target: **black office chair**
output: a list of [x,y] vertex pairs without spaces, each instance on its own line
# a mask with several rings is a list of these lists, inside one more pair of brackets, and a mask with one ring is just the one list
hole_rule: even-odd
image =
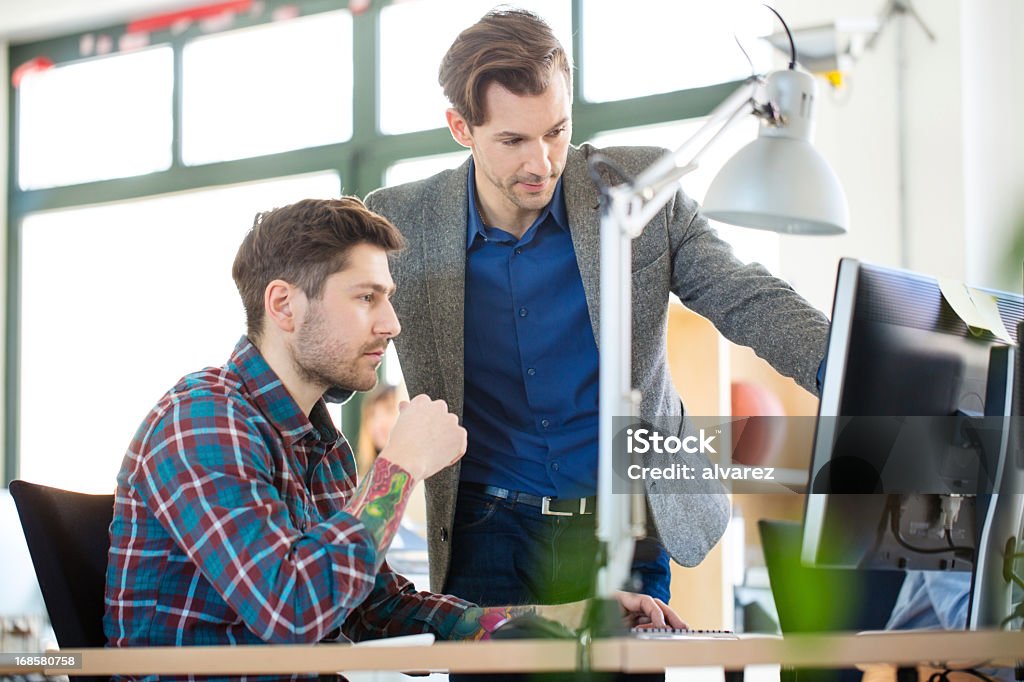
[[105,578],[109,540],[108,532],[113,516],[113,495],[92,495],[67,491],[18,480],[10,482],[9,489],[17,507],[36,574],[53,629],[61,649],[104,646],[106,642],[103,629]]

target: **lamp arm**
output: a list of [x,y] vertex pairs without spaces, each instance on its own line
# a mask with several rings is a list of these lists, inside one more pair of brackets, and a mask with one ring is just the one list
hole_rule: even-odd
[[[723,132],[748,113],[761,114],[765,107],[759,106],[755,96],[765,82],[762,76],[751,76],[712,110],[704,124],[676,150],[660,158],[639,174],[631,184],[632,188],[645,202],[653,205],[649,210],[645,210],[641,218],[639,231],[667,201],[675,191],[675,184],[680,178],[698,167],[700,158],[720,137]],[[668,185],[673,191],[666,195],[661,191]],[[686,160],[685,165],[679,165],[680,158]],[[664,198],[662,202],[654,201],[655,197]]]
[[[634,481],[629,488],[634,494],[614,494],[614,479],[626,473],[614,471],[613,444],[616,418],[635,419],[640,401],[640,393],[633,389],[631,364],[632,344],[631,241],[639,236],[647,224],[670,200],[677,190],[676,180],[697,167],[698,158],[743,114],[750,113],[777,119],[776,109],[770,105],[759,105],[755,96],[765,79],[753,76],[745,81],[713,110],[704,125],[674,152],[664,155],[631,181],[601,188],[604,196],[601,220],[599,362],[599,440],[597,537],[601,546],[601,565],[597,578],[597,597],[610,601],[616,591],[629,585],[634,539],[642,536],[645,527],[643,499]],[[601,162],[599,158],[591,157],[592,169]],[[684,166],[677,165],[688,153],[690,158]]]

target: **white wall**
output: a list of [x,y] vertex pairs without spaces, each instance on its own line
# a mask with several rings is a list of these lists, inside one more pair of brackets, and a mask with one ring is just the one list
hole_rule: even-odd
[[1020,130],[1021,107],[1024,103],[1024,96],[1021,92],[1019,66],[1024,64],[1024,47],[1020,43],[1020,36],[1024,34],[1024,8],[1019,1],[977,0],[963,5],[961,28],[963,93],[964,97],[965,225],[971,238],[967,251],[967,279],[1019,291],[1022,285],[1019,260],[1012,269],[1007,267],[1005,245],[1012,239],[1014,231],[1024,229],[1024,134]]
[[[823,81],[819,81],[815,144],[836,171],[845,189],[850,206],[851,232],[841,237],[814,238],[785,236],[781,239],[781,263],[783,275],[816,306],[827,311],[831,308],[832,290],[839,257],[853,255],[886,265],[900,266],[900,234],[893,228],[899,223],[899,209],[898,125],[895,119],[894,94],[897,89],[897,73],[894,68],[896,49],[890,35],[859,61],[851,73],[844,91],[833,91]],[[838,17],[874,16],[878,3],[857,0],[811,3],[788,0],[777,7],[793,28],[824,24]]]
[[[1024,136],[1016,130],[1024,96],[1016,85],[1024,56],[1018,37],[1024,34],[1024,8],[1018,0],[931,0],[915,3],[937,40],[931,43],[917,24],[899,16],[888,25],[874,49],[864,54],[854,67],[845,101],[838,101],[824,88],[820,91],[816,143],[836,169],[847,192],[851,210],[851,234],[834,238],[783,237],[782,274],[816,305],[828,311],[838,258],[846,256],[967,280],[973,284],[1020,291],[1019,268],[1014,279],[1003,266],[1005,245],[1024,216],[1024,185]],[[870,0],[834,0],[814,4],[783,0],[776,4],[791,26],[811,26],[838,17],[874,16],[883,4]],[[900,187],[901,152],[906,174],[904,192]]]

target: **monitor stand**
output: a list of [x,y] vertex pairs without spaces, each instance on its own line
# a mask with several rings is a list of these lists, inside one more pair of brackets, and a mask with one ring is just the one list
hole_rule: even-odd
[[[1014,608],[1012,599],[1014,554],[1024,551],[1017,542],[1024,519],[1024,435],[1021,431],[1021,394],[1024,375],[1018,365],[1015,378],[1014,366],[1020,364],[1014,347],[992,348],[989,367],[989,386],[994,380],[1003,382],[1005,401],[1001,406],[985,405],[990,415],[1013,415],[1005,418],[1006,428],[1002,429],[998,462],[993,490],[984,519],[972,584],[971,603],[968,619],[968,629],[1003,629],[1011,621]],[[1024,333],[1024,322],[1018,328],[1018,334]]]

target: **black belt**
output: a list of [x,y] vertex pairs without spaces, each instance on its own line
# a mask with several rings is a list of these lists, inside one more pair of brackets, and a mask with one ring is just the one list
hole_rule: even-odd
[[542,514],[556,516],[593,515],[596,510],[596,497],[563,499],[544,496],[538,496],[522,492],[510,490],[496,486],[473,483],[461,483],[460,487],[479,492],[486,495],[508,501],[540,508]]

